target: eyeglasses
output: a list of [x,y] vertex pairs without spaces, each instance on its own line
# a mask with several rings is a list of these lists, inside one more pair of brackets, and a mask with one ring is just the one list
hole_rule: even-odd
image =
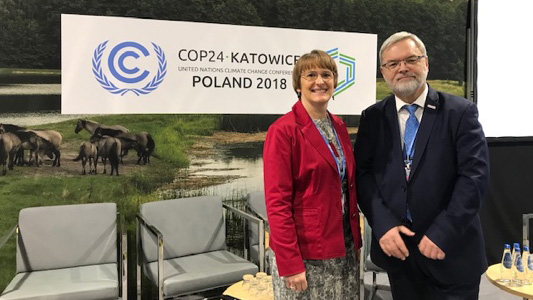
[[319,76],[321,77],[323,81],[328,81],[333,80],[334,76],[334,74],[333,73],[329,71],[325,71],[320,74],[316,72],[311,72],[313,71],[305,73],[301,76],[305,79],[310,82],[315,81],[317,80]]
[[426,57],[426,55],[421,55],[419,56],[411,56],[402,60],[396,60],[390,61],[381,65],[381,67],[384,67],[390,70],[394,70],[400,66],[402,61],[406,63],[406,65],[414,65],[418,63],[421,59]]

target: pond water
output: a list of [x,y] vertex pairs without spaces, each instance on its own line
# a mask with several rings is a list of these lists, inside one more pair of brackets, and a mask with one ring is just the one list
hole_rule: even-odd
[[60,111],[61,107],[61,84],[0,84],[0,113],[15,113],[32,112],[55,111]]
[[247,143],[238,143],[219,145],[215,146],[214,153],[211,157],[201,159],[193,158],[188,171],[196,176],[231,176],[231,179],[224,183],[214,185],[197,190],[187,192],[193,195],[196,194],[219,195],[226,199],[239,199],[244,197],[250,192],[263,190],[263,163],[262,156],[263,142],[249,142]]

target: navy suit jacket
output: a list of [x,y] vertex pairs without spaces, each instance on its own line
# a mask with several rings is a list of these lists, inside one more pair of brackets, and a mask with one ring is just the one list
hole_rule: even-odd
[[387,231],[396,226],[405,224],[407,202],[412,216],[412,230],[416,233],[413,241],[417,244],[425,234],[446,253],[443,261],[429,259],[418,253],[410,253],[409,259],[416,259],[418,264],[425,267],[439,282],[451,284],[469,282],[484,272],[487,266],[483,235],[479,216],[480,206],[488,188],[489,170],[488,147],[478,117],[477,107],[474,103],[463,98],[439,92],[429,87],[423,115],[416,138],[415,151],[410,179],[406,179],[402,153],[402,145],[394,96],[390,96],[363,111],[354,149],[356,160],[356,176],[359,206],[366,216],[373,231],[371,257],[374,263],[388,271],[398,271],[405,262],[384,254],[377,242]]

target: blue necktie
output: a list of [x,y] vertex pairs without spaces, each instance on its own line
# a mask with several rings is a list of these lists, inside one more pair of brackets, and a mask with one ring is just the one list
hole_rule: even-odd
[[[405,125],[404,138],[404,161],[406,173],[406,180],[409,180],[411,168],[415,150],[415,140],[419,125],[418,119],[416,117],[415,112],[419,105],[414,104],[412,105],[404,105],[401,109],[405,109],[409,112],[409,116],[407,120]],[[409,222],[412,222],[412,217],[408,206],[407,205],[406,217]]]
[[407,110],[409,112],[409,116],[407,120],[405,125],[404,138],[404,156],[406,167],[408,163],[410,168],[415,150],[415,140],[419,125],[418,119],[416,117],[415,112],[419,105],[414,104],[412,105],[404,105],[402,108]]

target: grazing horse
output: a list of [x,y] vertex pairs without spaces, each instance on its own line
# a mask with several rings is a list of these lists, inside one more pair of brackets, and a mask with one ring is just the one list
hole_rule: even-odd
[[52,153],[55,155],[54,160],[52,165],[55,166],[59,167],[60,165],[60,158],[61,154],[59,149],[63,139],[62,135],[58,132],[54,130],[30,130],[33,132],[38,135],[38,136],[51,143],[54,147],[52,149],[51,145],[47,145],[49,149],[49,151],[44,154],[48,154]]
[[14,163],[21,167],[25,163],[24,156],[24,150],[30,150],[30,155],[28,160],[28,164],[31,165],[32,163],[32,157],[35,156],[35,162],[36,166],[39,166],[39,158],[38,160],[39,147],[42,143],[41,138],[35,132],[23,130],[19,130],[21,131],[17,131],[11,132],[15,135],[20,139],[21,143],[14,161]]
[[[85,167],[87,162],[89,162],[89,173],[96,174],[97,158],[97,148],[93,143],[86,141],[80,145],[79,156],[73,159],[75,161],[79,161],[81,158],[82,169],[83,167],[82,175],[86,175],[86,169]],[[94,163],[94,167],[93,169],[93,165]]]
[[[7,175],[6,164],[11,171],[13,168],[13,162],[16,154],[21,144],[20,140],[17,136],[12,133],[2,133],[0,136],[0,163],[2,166],[2,175]],[[9,162],[6,161],[9,159]]]
[[100,127],[100,128],[111,129],[116,130],[122,132],[128,132],[130,131],[126,128],[120,125],[112,125],[110,126],[101,124],[94,121],[87,120],[83,119],[79,119],[76,126],[75,131],[76,135],[77,134],[83,129],[87,131],[92,135],[93,135],[96,129]]
[[[105,136],[103,135],[112,136],[120,139],[123,143],[122,153],[121,158],[126,155],[129,149],[136,149],[138,156],[137,164],[139,164],[142,158],[144,164],[149,163],[149,158],[155,148],[155,142],[150,134],[146,132],[133,133],[127,132],[127,133],[116,130],[115,129],[97,128],[92,136]],[[136,143],[131,143],[132,140]]]
[[119,166],[121,150],[121,143],[119,139],[112,137],[108,136],[96,137],[92,136],[90,142],[93,143],[97,143],[97,152],[96,161],[100,157],[102,157],[102,161],[104,165],[104,169],[103,174],[106,174],[106,162],[108,158],[111,166],[111,172],[110,174],[112,177],[114,169],[117,176],[119,176],[118,166]]

